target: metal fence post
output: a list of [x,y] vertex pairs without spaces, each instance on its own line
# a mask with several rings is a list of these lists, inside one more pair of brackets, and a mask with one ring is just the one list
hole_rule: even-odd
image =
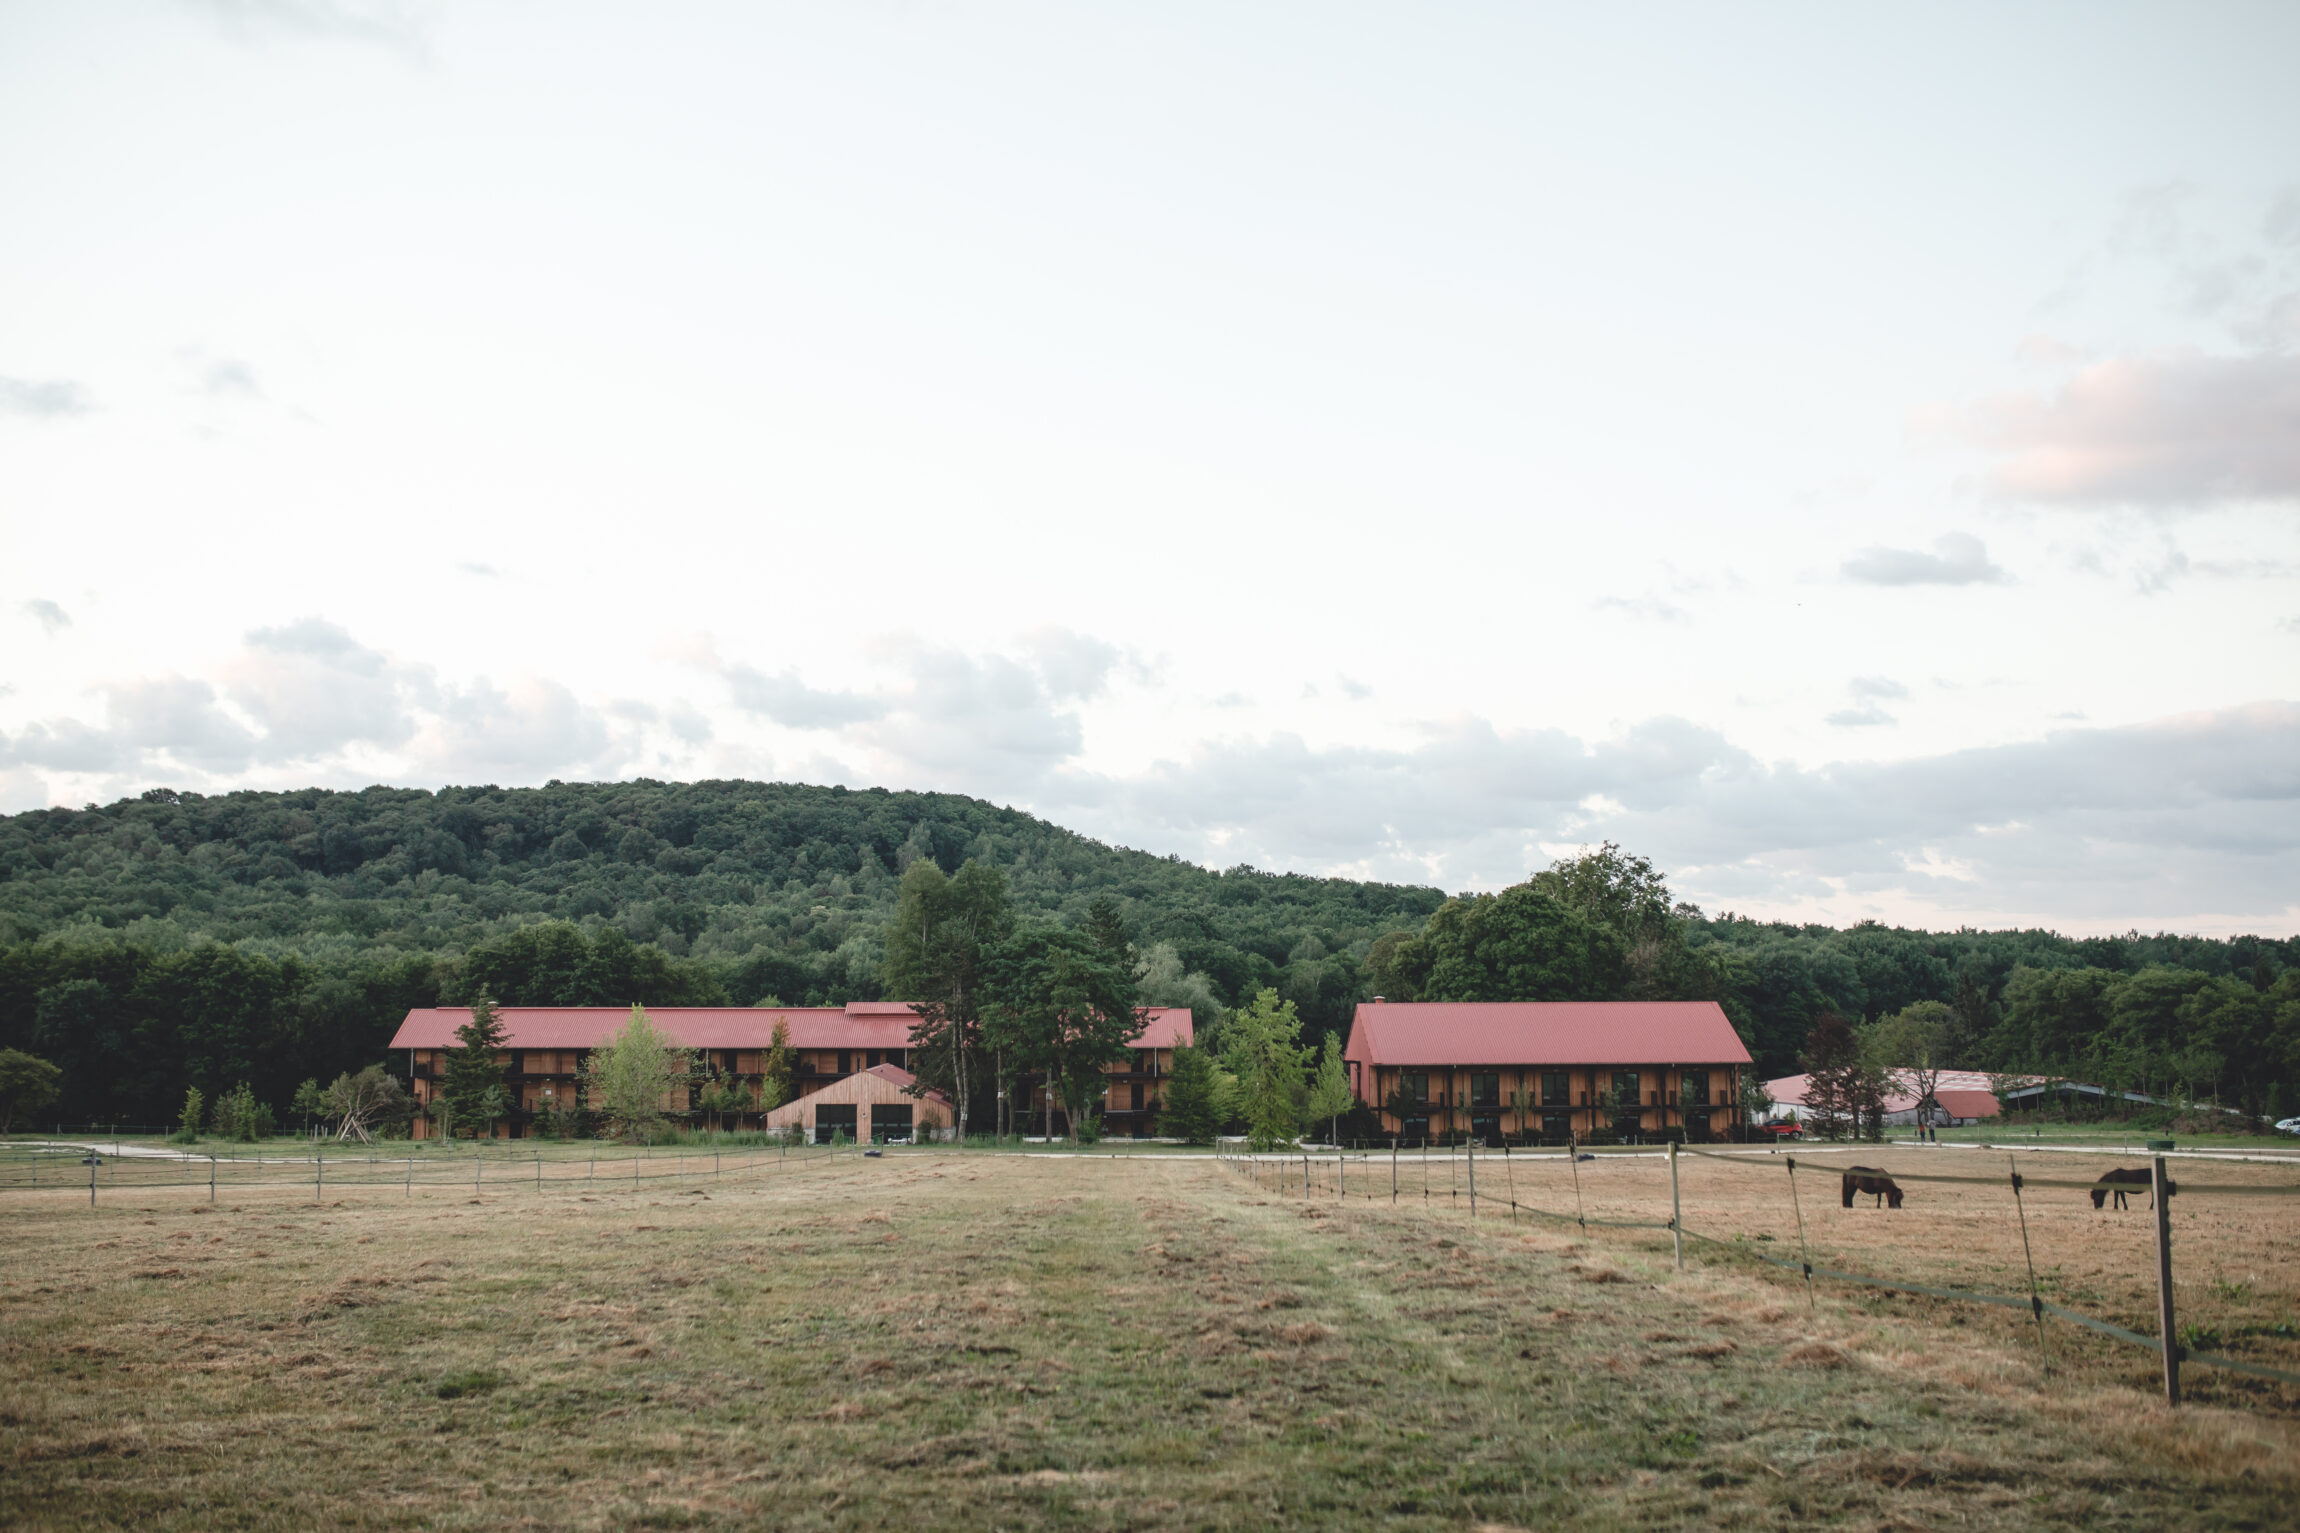
[[1393,1137],[1392,1148],[1392,1196],[1393,1206],[1398,1202],[1398,1157],[1399,1137]]
[[315,1150],[315,1205],[324,1200],[324,1150]]
[[2148,1190],[2154,1193],[2157,1206],[2157,1328],[2164,1341],[2164,1404],[2180,1404],[2180,1337],[2171,1323],[2171,1182],[2164,1178],[2164,1156],[2157,1156],[2151,1165],[2153,1184]]
[[97,1178],[96,1173],[99,1154],[91,1148],[88,1160],[90,1171],[90,1183],[89,1187],[91,1208],[96,1207],[97,1193]]
[[212,1153],[209,1157],[211,1173],[210,1184],[210,1201],[212,1206],[216,1201],[216,1158]]
[[1474,1222],[1477,1210],[1477,1193],[1475,1179],[1475,1144],[1474,1139],[1465,1146],[1470,1211]]

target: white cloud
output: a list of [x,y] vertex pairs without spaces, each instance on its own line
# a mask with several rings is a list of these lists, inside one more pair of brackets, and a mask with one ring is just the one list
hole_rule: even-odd
[[36,417],[58,417],[86,413],[92,406],[87,392],[83,386],[68,379],[26,380],[0,376],[0,413]]
[[1952,532],[1932,541],[1932,552],[1873,546],[1861,550],[1841,566],[1845,577],[1860,583],[1889,586],[1938,584],[1953,585],[2005,582],[2006,572],[1989,561],[1984,543],[1970,534]]
[[52,636],[61,630],[72,626],[72,619],[62,607],[53,601],[41,597],[23,602],[21,610],[40,624],[45,632]]
[[2053,394],[2003,395],[1972,408],[1965,426],[1970,437],[1998,461],[1992,479],[1999,490],[2013,497],[2076,504],[2193,505],[2220,500],[2281,499],[2300,496],[2300,355],[2219,356],[2190,349],[2108,360],[2081,370]]

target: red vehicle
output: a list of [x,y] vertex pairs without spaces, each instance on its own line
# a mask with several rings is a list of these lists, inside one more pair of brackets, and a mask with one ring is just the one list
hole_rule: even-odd
[[1765,1131],[1780,1140],[1799,1140],[1802,1136],[1802,1126],[1794,1122],[1780,1122],[1763,1125]]

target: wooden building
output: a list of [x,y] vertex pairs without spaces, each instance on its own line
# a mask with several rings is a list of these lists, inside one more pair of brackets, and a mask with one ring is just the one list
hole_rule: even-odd
[[1739,1078],[1753,1060],[1723,1011],[1713,1002],[1400,1003],[1377,1000],[1357,1007],[1344,1056],[1357,1098],[1378,1113],[1385,1132],[1408,1140],[1468,1135],[1490,1142],[1576,1142],[1601,1129],[1630,1138],[1675,1128],[1695,1142],[1731,1137],[1739,1123]]
[[[1112,1137],[1147,1138],[1155,1136],[1165,1080],[1171,1073],[1174,1049],[1191,1045],[1194,1038],[1194,1019],[1188,1007],[1148,1007],[1141,1010],[1143,1025],[1128,1056],[1106,1067],[1108,1085],[1103,1106],[1104,1132]],[[1050,1120],[1057,1135],[1068,1133],[1068,1116],[1058,1099],[1049,1104],[1047,1087],[1041,1081],[1024,1091],[1016,1128],[1025,1135],[1042,1131]]]
[[893,1064],[880,1064],[834,1081],[775,1109],[765,1117],[768,1129],[801,1128],[808,1143],[834,1143],[841,1133],[852,1143],[912,1142],[946,1135],[954,1117],[951,1099],[937,1089],[913,1095],[917,1077]]
[[[757,1085],[777,1022],[786,1024],[794,1058],[792,1085],[794,1103],[850,1077],[889,1066],[903,1072],[911,1064],[910,1031],[917,1015],[907,1002],[850,1002],[843,1007],[649,1007],[652,1024],[675,1043],[693,1052],[701,1072],[734,1076]],[[494,1129],[498,1137],[525,1138],[554,1106],[578,1103],[582,1071],[591,1051],[609,1043],[628,1021],[629,1007],[505,1007],[497,1011],[506,1035],[501,1054],[511,1111]],[[1110,1068],[1109,1132],[1143,1138],[1154,1131],[1162,1079],[1171,1070],[1172,1048],[1192,1041],[1191,1013],[1185,1007],[1144,1008],[1139,1048]],[[469,1022],[468,1007],[411,1009],[389,1046],[406,1052],[411,1088],[418,1110],[412,1131],[420,1139],[437,1133],[429,1105],[445,1073],[445,1055],[456,1047],[455,1029]],[[697,1089],[690,1088],[665,1103],[665,1112],[683,1116],[696,1108]],[[734,1114],[728,1128],[761,1128],[763,1114]]]

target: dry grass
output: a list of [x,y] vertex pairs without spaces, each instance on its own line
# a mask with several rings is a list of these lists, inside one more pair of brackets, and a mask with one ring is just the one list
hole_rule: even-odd
[[1934,1526],[2144,1528],[2287,1525],[2300,1447],[2288,1420],[2206,1407],[2172,1416],[2133,1390],[2041,1380],[2019,1337],[1824,1298],[1815,1314],[1768,1277],[1722,1264],[1676,1275],[1645,1241],[1469,1220],[1448,1206],[1312,1205],[1261,1191],[1205,1160],[1064,1161],[920,1153],[698,1187],[358,1193],[319,1209],[289,1193],[244,1196],[212,1213],[183,1195],[89,1210],[66,1194],[14,1195],[1,1207],[0,1523],[12,1527],[520,1527],[1043,1528]]

